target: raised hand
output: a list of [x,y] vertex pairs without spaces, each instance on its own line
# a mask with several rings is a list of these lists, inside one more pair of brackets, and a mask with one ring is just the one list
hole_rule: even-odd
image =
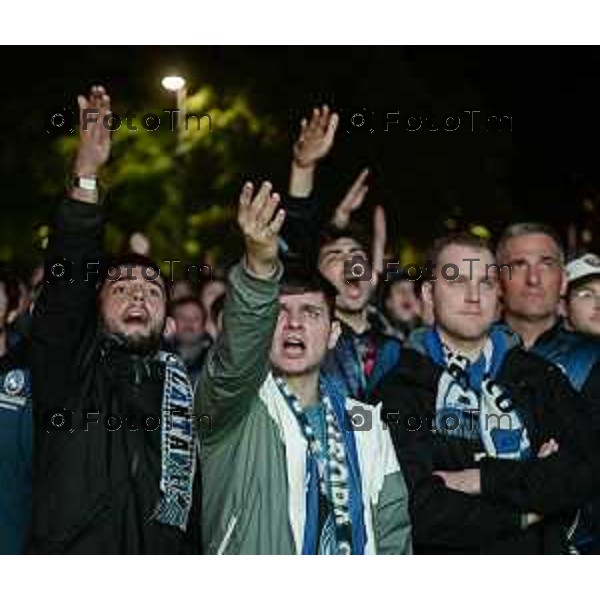
[[110,152],[110,131],[104,124],[104,119],[111,116],[110,99],[103,86],[93,86],[89,97],[78,96],[78,102],[80,113],[80,136],[78,149],[74,167],[75,174],[83,177],[96,175],[100,167],[107,162]]
[[385,255],[385,250],[387,242],[387,230],[385,210],[381,205],[376,205],[373,217],[373,230],[372,253],[372,258],[374,266],[374,271],[378,274],[382,274],[384,267],[383,263]]
[[335,226],[342,229],[346,228],[349,224],[352,213],[361,207],[369,188],[365,181],[369,173],[369,169],[365,168],[360,173],[351,186],[342,200],[336,208],[332,221]]
[[293,148],[294,162],[296,165],[302,168],[314,167],[317,161],[326,156],[332,147],[336,131],[339,121],[339,117],[337,113],[331,113],[329,107],[324,105],[321,110],[315,107],[309,122],[306,118],[301,121],[301,128],[299,136]]
[[246,252],[246,265],[255,275],[261,278],[268,278],[273,275],[277,265],[279,244],[279,234],[285,218],[285,211],[282,209],[276,210],[280,200],[278,193],[272,193],[272,185],[268,182],[264,182],[253,199],[254,186],[248,181],[244,186],[240,195],[238,213],[238,222],[244,237]]

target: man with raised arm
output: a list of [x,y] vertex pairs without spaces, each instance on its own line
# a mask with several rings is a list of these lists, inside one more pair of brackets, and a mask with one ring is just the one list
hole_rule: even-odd
[[248,554],[403,554],[412,551],[407,492],[388,432],[383,429],[378,409],[360,405],[343,395],[338,387],[321,373],[321,364],[328,349],[334,347],[339,330],[332,313],[337,290],[316,271],[288,264],[284,272],[278,257],[278,235],[285,216],[269,184],[263,184],[253,200],[253,187],[247,183],[241,195],[238,218],[246,243],[246,256],[230,273],[224,315],[224,329],[208,357],[196,394],[196,411],[210,415],[212,429],[202,437],[203,491],[203,540],[207,553]]
[[102,87],[94,87],[89,98],[78,97],[82,125],[72,184],[58,211],[45,266],[46,280],[35,308],[32,338],[32,371],[35,424],[34,498],[30,553],[88,554],[152,553],[157,554],[199,553],[201,548],[199,524],[200,486],[195,420],[191,417],[193,394],[183,363],[174,355],[160,350],[160,341],[165,326],[168,289],[158,267],[145,256],[129,254],[108,262],[103,260],[103,209],[98,203],[97,173],[110,157],[110,134],[102,122],[110,113],[110,99]]
[[335,347],[328,353],[323,368],[326,373],[339,381],[344,394],[362,401],[368,401],[371,391],[384,375],[396,365],[400,351],[401,341],[387,333],[385,324],[370,304],[377,283],[378,273],[382,269],[386,235],[385,214],[382,207],[377,207],[374,214],[372,242],[350,222],[352,213],[361,207],[368,190],[366,182],[368,170],[364,169],[356,179],[341,202],[337,205],[332,219],[327,224],[322,219],[321,204],[313,193],[314,176],[317,165],[331,151],[338,122],[338,115],[325,106],[321,109],[315,108],[310,120],[302,119],[299,137],[294,145],[290,179],[289,196],[286,200],[288,215],[283,233],[284,249],[292,256],[303,259],[310,268],[317,268],[338,290],[335,314],[341,325],[341,334]]

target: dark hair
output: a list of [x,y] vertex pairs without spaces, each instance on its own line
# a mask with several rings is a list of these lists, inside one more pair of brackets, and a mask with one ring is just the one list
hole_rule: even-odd
[[348,238],[358,242],[358,243],[369,257],[371,254],[371,239],[369,235],[361,225],[352,224],[348,227],[342,229],[332,224],[327,224],[320,230],[319,237],[319,250],[324,246],[343,238]]
[[111,270],[124,266],[139,266],[153,269],[159,274],[157,278],[160,278],[163,283],[167,303],[170,297],[170,291],[169,282],[161,272],[158,264],[148,257],[144,255],[130,252],[107,257],[103,263],[100,273],[100,281],[98,289],[100,290],[108,278]]
[[174,317],[176,310],[181,307],[190,304],[194,305],[201,311],[204,321],[206,321],[206,312],[204,307],[198,298],[194,296],[186,296],[181,298],[170,303],[169,308],[169,315]]
[[426,260],[431,264],[437,264],[440,255],[448,246],[455,245],[466,247],[477,250],[482,250],[487,251],[494,255],[491,245],[488,241],[467,231],[458,231],[435,239],[426,253]]
[[280,284],[280,294],[300,294],[314,292],[319,292],[324,295],[331,319],[335,318],[334,317],[336,298],[338,294],[336,287],[328,280],[316,269],[307,267],[305,263],[298,261],[286,261],[284,264],[284,272]]
[[376,295],[379,299],[380,306],[383,307],[389,296],[395,284],[405,281],[412,282],[416,295],[416,290],[418,281],[410,278],[402,271],[388,273],[387,277],[381,277],[379,282],[378,291]]

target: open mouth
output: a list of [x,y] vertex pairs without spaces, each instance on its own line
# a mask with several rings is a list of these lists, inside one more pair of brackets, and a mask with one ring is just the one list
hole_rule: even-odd
[[362,296],[362,291],[361,282],[358,280],[350,280],[346,282],[346,295],[350,298],[356,300]]
[[290,358],[296,358],[302,356],[306,350],[306,346],[303,340],[299,338],[295,337],[289,337],[284,340],[283,345],[284,354]]
[[149,320],[149,316],[147,312],[143,311],[136,310],[134,311],[130,311],[126,314],[124,319],[124,323],[128,325],[146,325]]

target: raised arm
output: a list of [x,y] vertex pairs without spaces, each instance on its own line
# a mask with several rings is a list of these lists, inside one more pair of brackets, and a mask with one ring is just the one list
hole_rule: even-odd
[[65,406],[71,378],[76,375],[76,361],[82,340],[95,324],[95,289],[102,252],[102,217],[98,204],[98,191],[91,188],[99,169],[108,159],[110,148],[110,133],[102,124],[104,117],[110,113],[110,100],[102,87],[94,87],[88,100],[82,96],[78,98],[82,123],[86,123],[85,111],[93,111],[98,120],[80,127],[80,139],[73,171],[74,178],[83,178],[83,187],[73,186],[59,207],[45,262],[45,279],[41,293],[35,305],[32,333],[32,373],[36,410],[43,406]]
[[258,392],[269,370],[269,359],[272,337],[279,311],[278,294],[278,281],[282,273],[282,268],[278,258],[278,236],[286,214],[282,209],[277,210],[280,196],[271,193],[271,184],[264,183],[254,198],[252,184],[246,183],[239,200],[238,221],[244,237],[246,252],[243,260],[231,270],[223,317],[223,330],[210,353],[204,367],[196,393],[195,409],[197,414],[210,415],[211,429],[207,436],[220,434],[239,423],[258,396]]

